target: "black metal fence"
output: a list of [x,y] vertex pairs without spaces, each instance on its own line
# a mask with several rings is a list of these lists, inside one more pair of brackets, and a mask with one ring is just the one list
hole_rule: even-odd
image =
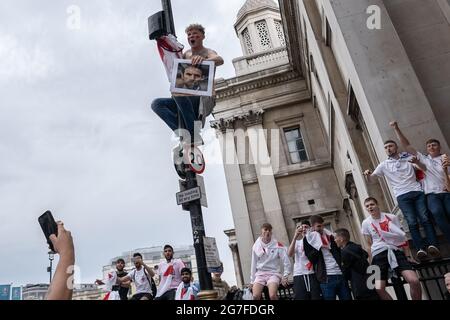
[[[446,298],[447,291],[444,280],[444,275],[450,272],[450,258],[426,262],[419,264],[413,266],[418,275],[422,286],[424,296],[428,300],[445,300]],[[389,280],[387,286],[391,287],[394,289],[397,300],[408,300],[408,296],[405,287],[407,284],[402,278],[394,278]],[[278,295],[280,300],[293,300],[294,296],[293,288],[292,284],[287,287],[279,286]],[[262,298],[268,300],[269,296],[267,288],[265,288]]]
[[444,280],[444,275],[450,272],[450,258],[429,262],[422,263],[414,267],[418,274],[423,288],[424,292],[429,300],[445,300],[447,291]]

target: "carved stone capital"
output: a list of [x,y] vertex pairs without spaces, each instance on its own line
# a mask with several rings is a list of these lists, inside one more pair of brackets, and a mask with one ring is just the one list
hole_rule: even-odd
[[230,249],[231,249],[232,252],[236,252],[238,247],[238,243],[236,242],[229,242],[228,244]]
[[259,125],[263,123],[263,118],[264,110],[260,109],[256,109],[258,110],[250,110],[246,113],[243,114],[239,116],[239,119],[244,121],[244,125],[247,127],[251,127],[257,125]]
[[218,131],[223,132],[221,133],[226,133],[227,130],[234,130],[234,127],[235,117],[231,117],[229,118],[220,118],[219,120],[211,121],[210,126]]

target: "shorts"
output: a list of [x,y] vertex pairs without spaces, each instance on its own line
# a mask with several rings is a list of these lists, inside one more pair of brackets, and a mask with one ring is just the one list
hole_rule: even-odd
[[[388,276],[390,267],[388,260],[388,251],[384,251],[373,257],[372,261],[372,265],[375,265],[379,267],[381,272],[381,280],[385,281],[388,280]],[[399,275],[402,271],[413,270],[411,263],[407,259],[403,251],[399,250],[395,250],[394,252],[397,260],[398,266],[394,271]]]
[[269,285],[269,284],[273,283],[279,285],[281,281],[281,275],[277,273],[269,272],[262,272],[258,271],[255,276],[254,284],[255,283],[257,283],[263,286]]

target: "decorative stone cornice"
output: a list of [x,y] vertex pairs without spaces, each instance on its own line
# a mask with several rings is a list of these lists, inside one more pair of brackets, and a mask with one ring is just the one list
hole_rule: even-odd
[[278,73],[272,74],[274,73],[263,74],[257,78],[257,74],[252,74],[250,79],[244,76],[230,79],[223,81],[226,83],[217,83],[216,92],[216,98],[218,101],[226,99],[231,97],[236,96],[249,91],[256,90],[282,83],[294,80],[302,79],[299,73],[295,71],[289,70],[289,71]]

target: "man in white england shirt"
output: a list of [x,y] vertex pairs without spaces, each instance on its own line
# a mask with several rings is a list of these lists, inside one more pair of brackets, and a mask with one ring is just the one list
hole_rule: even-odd
[[426,197],[428,208],[432,215],[436,224],[442,232],[446,238],[448,243],[450,243],[450,203],[448,163],[448,156],[441,153],[441,145],[439,141],[435,139],[431,139],[426,142],[427,155],[425,155],[415,149],[400,129],[397,122],[392,122],[391,125],[394,129],[403,147],[410,153],[416,156],[426,167],[424,179],[421,180]]
[[415,262],[412,258],[406,236],[397,217],[392,214],[383,213],[378,206],[378,200],[372,197],[368,197],[364,203],[365,207],[370,216],[362,222],[362,232],[366,241],[371,249],[369,258],[374,266],[378,266],[380,271],[380,279],[375,280],[375,287],[377,292],[382,300],[392,300],[392,298],[386,290],[386,283],[389,277],[389,271],[397,273],[397,276],[401,275],[410,286],[410,293],[413,300],[421,300],[421,288],[419,279],[410,262]]
[[[250,288],[252,292],[254,300],[260,300],[265,286],[268,286],[270,300],[278,300],[278,288],[280,284],[287,286],[291,267],[286,248],[283,244],[272,238],[272,226],[268,223],[264,223],[261,228],[261,235],[256,241],[252,249],[251,277]],[[283,265],[283,276],[281,273],[281,268]]]
[[164,245],[164,253],[165,261],[161,262],[158,266],[158,273],[160,282],[155,300],[174,300],[176,291],[179,285],[182,281],[181,276],[181,270],[186,267],[181,259],[174,259],[174,252],[173,247],[169,245]]
[[[399,206],[407,222],[412,238],[413,244],[417,251],[417,260],[424,260],[429,255],[433,257],[440,257],[440,252],[437,247],[438,246],[436,234],[433,226],[429,218],[429,213],[426,203],[426,198],[421,185],[417,180],[416,170],[425,170],[425,166],[413,155],[407,152],[399,153],[397,143],[391,139],[385,142],[384,146],[388,159],[380,163],[374,171],[366,170],[364,174],[370,183],[376,181],[376,178],[385,177],[387,181],[393,190]],[[419,222],[425,230],[425,242],[419,229]]]
[[333,234],[324,227],[324,220],[320,215],[315,215],[310,218],[312,227],[312,231],[307,233],[303,241],[305,253],[309,260],[312,262],[316,277],[321,286],[322,295],[324,300],[336,300],[337,297],[340,300],[352,300],[351,293],[348,284],[343,275],[341,267],[341,252],[335,241]]
[[303,240],[311,227],[310,221],[305,220],[298,225],[293,239],[288,250],[289,257],[294,257],[295,260],[293,273],[294,277],[294,300],[322,300],[320,285],[315,275],[314,274],[313,265],[306,256],[304,249]]
[[126,277],[118,278],[118,282],[122,283],[130,281],[135,282],[136,292],[130,300],[152,300],[153,298],[151,287],[151,279],[155,274],[152,268],[146,265],[143,261],[142,255],[139,253],[135,253],[133,256],[133,261],[135,265],[135,269],[130,271]]

